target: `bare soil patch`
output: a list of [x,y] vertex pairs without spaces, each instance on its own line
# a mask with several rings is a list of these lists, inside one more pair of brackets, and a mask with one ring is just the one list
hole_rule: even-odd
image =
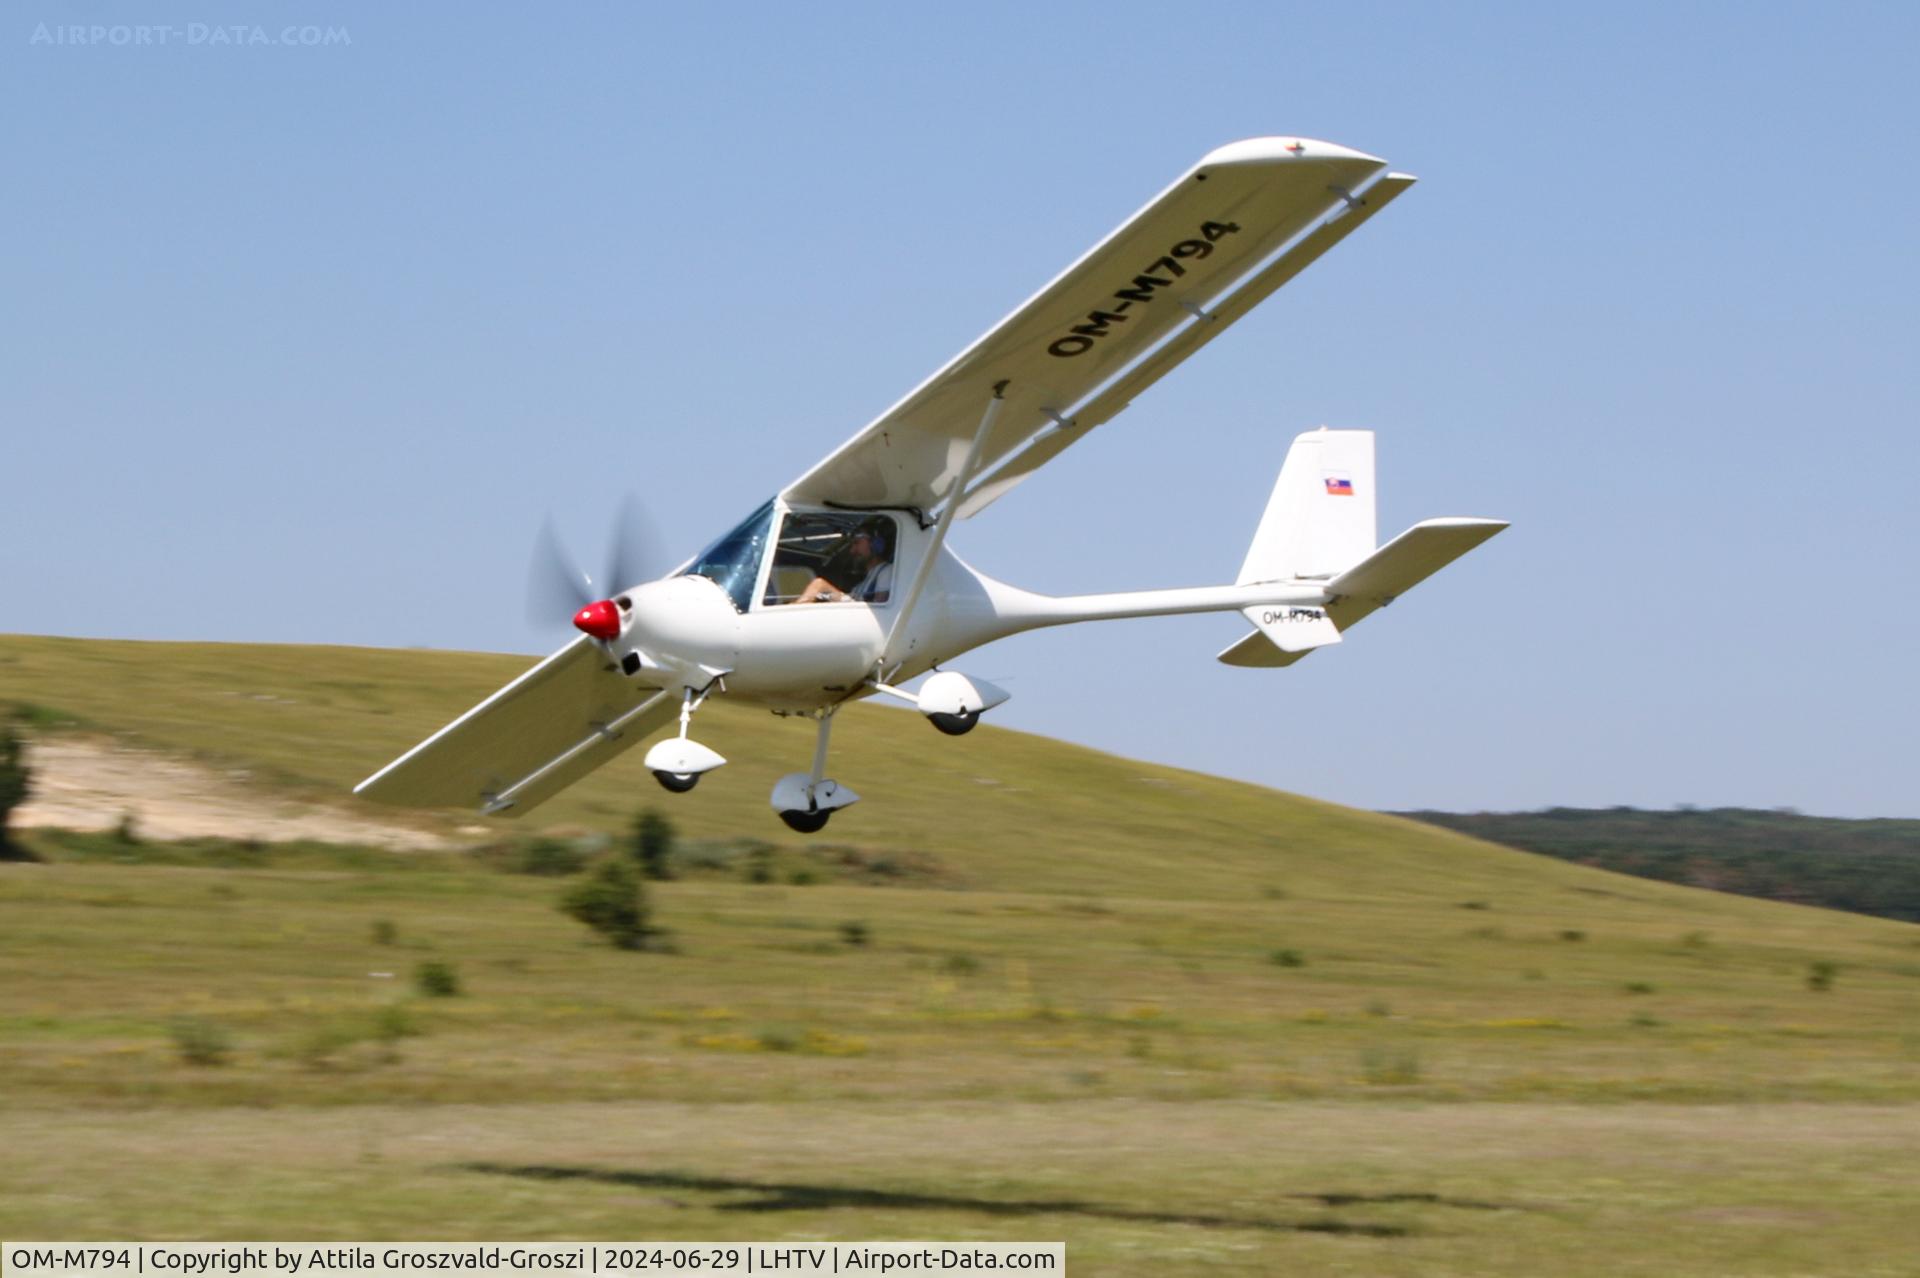
[[12,817],[17,826],[89,830],[112,829],[130,815],[141,837],[164,840],[204,837],[275,842],[307,840],[377,846],[397,850],[434,850],[454,845],[452,838],[347,807],[291,799],[250,784],[247,772],[225,772],[190,760],[94,738],[62,737],[35,741],[29,755],[34,774],[32,796]]

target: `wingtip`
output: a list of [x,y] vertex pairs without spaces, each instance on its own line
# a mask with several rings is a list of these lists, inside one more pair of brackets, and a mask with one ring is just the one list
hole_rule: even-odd
[[1387,163],[1383,159],[1351,148],[1319,140],[1293,136],[1268,136],[1245,139],[1224,145],[1208,153],[1200,162],[1202,167],[1214,167],[1224,165],[1311,161],[1355,161],[1379,167]]

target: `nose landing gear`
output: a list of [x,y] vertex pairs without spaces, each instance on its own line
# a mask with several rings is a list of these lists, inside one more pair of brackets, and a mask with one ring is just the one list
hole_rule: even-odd
[[673,793],[684,793],[693,789],[702,775],[726,763],[726,759],[710,748],[692,740],[687,736],[692,714],[704,701],[714,685],[710,685],[696,696],[691,687],[684,688],[678,736],[658,743],[649,749],[644,763],[662,787]]

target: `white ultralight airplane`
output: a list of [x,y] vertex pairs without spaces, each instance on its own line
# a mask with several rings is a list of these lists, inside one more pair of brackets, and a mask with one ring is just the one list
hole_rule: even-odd
[[[1011,634],[1070,622],[1240,610],[1255,629],[1218,655],[1230,666],[1289,666],[1507,525],[1473,517],[1428,520],[1377,546],[1372,432],[1318,429],[1294,440],[1235,584],[1051,598],[985,577],[945,547],[955,517],[972,517],[1104,421],[1414,184],[1370,155],[1311,139],[1257,138],[1217,148],[936,374],[674,573],[587,604],[572,619],[582,635],[356,787],[367,798],[411,806],[473,805],[486,814],[521,815],[677,719],[679,731],[649,748],[644,764],[669,791],[685,791],[726,760],[688,735],[693,714],[715,693],[819,721],[812,767],[776,782],[771,805],[790,828],[813,833],[859,796],[825,773],[832,716],[842,704],[879,693],[915,705],[943,733],[963,734],[1008,694],[983,680],[938,667],[965,652]],[[901,685],[932,670],[915,691]]]

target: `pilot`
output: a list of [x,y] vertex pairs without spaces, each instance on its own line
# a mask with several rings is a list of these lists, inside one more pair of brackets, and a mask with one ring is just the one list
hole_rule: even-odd
[[796,598],[795,603],[824,602],[885,602],[890,594],[893,549],[890,522],[883,517],[873,516],[858,526],[843,546],[839,548]]

